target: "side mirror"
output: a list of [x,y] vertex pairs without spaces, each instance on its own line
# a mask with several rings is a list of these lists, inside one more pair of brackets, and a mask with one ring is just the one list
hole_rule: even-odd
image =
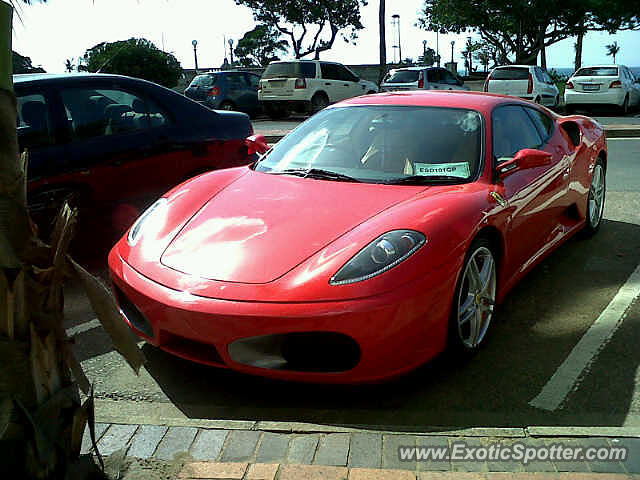
[[270,148],[264,135],[259,134],[257,135],[253,135],[245,139],[245,144],[248,150],[248,155],[252,155],[256,153],[262,154],[267,152]]
[[514,157],[498,165],[497,168],[498,174],[500,178],[504,178],[512,173],[516,171],[539,167],[551,164],[552,154],[541,150],[533,149],[523,149],[516,153]]

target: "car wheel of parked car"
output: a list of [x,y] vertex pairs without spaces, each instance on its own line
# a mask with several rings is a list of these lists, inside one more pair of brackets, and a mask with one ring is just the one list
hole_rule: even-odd
[[231,111],[235,110],[235,107],[233,103],[229,101],[225,101],[220,105],[220,109],[222,110]]
[[372,90],[371,90],[367,92],[367,95],[375,94],[376,92]]
[[265,112],[270,118],[274,120],[286,118],[289,116],[289,112],[286,107],[282,107],[271,105],[265,105]]
[[626,115],[628,114],[630,110],[629,105],[629,96],[627,95],[624,100],[622,107],[621,106],[622,112],[625,116]]
[[473,242],[467,254],[461,274],[455,291],[449,330],[449,348],[458,354],[467,355],[472,355],[480,348],[485,338],[491,322],[496,298],[497,286],[496,275],[496,265],[491,243],[487,238],[480,237]]
[[593,235],[599,230],[602,219],[606,194],[606,173],[603,161],[600,157],[596,163],[592,176],[590,188],[587,203],[587,221],[585,227],[582,232],[584,237],[588,237]]
[[326,108],[329,104],[329,100],[326,94],[322,93],[316,93],[311,100],[312,109],[312,113],[315,113]]
[[541,104],[541,99],[540,97],[536,97],[534,102],[537,104]]

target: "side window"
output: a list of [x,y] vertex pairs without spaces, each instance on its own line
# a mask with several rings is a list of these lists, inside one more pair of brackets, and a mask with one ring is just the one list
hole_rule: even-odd
[[166,116],[156,105],[150,113],[149,104],[139,96],[123,90],[113,89],[68,88],[61,91],[61,95],[70,125],[73,137],[77,139],[85,139],[107,135],[126,133],[150,128],[153,119],[154,126],[168,122]]
[[440,83],[441,79],[441,73],[439,69],[430,69],[427,74],[427,78],[429,83]]
[[17,97],[17,130],[21,152],[26,148],[35,148],[53,144],[52,127],[48,104],[43,94],[35,93],[21,96],[18,92]]
[[257,89],[259,85],[260,77],[257,76],[252,74],[246,74],[246,78],[252,88]]
[[342,76],[340,71],[337,65],[333,64],[325,63],[321,63],[321,70],[323,79],[338,80],[342,80]]
[[514,157],[517,152],[526,148],[539,148],[542,143],[542,140],[534,124],[522,107],[518,106],[507,106],[498,108],[492,113],[493,146],[494,157],[499,161]]
[[343,66],[338,66],[341,72],[342,78],[343,80],[351,82],[357,82],[359,79],[351,72],[346,68]]
[[527,107],[525,110],[535,124],[542,139],[542,140],[546,142],[553,132],[554,125],[554,121],[549,116],[537,109]]
[[457,85],[457,80],[450,72],[446,70],[441,70],[441,74],[443,78],[441,83],[443,83],[449,85]]

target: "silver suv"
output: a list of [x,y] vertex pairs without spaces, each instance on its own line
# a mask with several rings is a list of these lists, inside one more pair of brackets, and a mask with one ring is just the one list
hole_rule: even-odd
[[407,67],[390,70],[382,82],[381,87],[381,91],[396,91],[426,89],[427,90],[463,90],[468,91],[469,89],[459,77],[455,76],[446,69],[439,67],[419,67]]
[[298,60],[272,62],[266,68],[261,78],[258,89],[258,98],[262,102],[265,112],[272,118],[279,118],[286,117],[290,111],[315,113],[332,103],[356,96],[378,92],[378,88],[375,83],[361,79],[347,67],[339,63],[320,61],[303,61]]

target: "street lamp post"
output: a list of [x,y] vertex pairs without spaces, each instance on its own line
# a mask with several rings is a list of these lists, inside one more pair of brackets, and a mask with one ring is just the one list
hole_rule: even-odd
[[192,42],[193,47],[194,51],[194,56],[195,68],[196,74],[198,70],[197,51],[197,40],[194,39]]
[[230,50],[230,64],[232,68],[233,66],[233,61],[234,63],[233,56],[233,39],[229,39],[228,41]]
[[423,40],[423,62],[426,66],[426,62],[427,44],[427,39]]
[[440,67],[440,63],[439,44],[439,32],[440,31],[436,30],[436,50],[437,66]]
[[469,58],[468,61],[468,70],[467,75],[470,76],[472,72],[472,57],[473,53],[472,50],[472,37],[468,35],[467,40],[467,45]]
[[392,19],[397,29],[397,40],[398,44],[397,45],[399,52],[399,62],[401,65],[403,61],[402,56],[401,44],[400,23],[400,15],[398,14],[394,14],[393,16],[392,14]]
[[454,59],[454,48],[455,42],[453,39],[451,42],[451,63],[453,67]]

